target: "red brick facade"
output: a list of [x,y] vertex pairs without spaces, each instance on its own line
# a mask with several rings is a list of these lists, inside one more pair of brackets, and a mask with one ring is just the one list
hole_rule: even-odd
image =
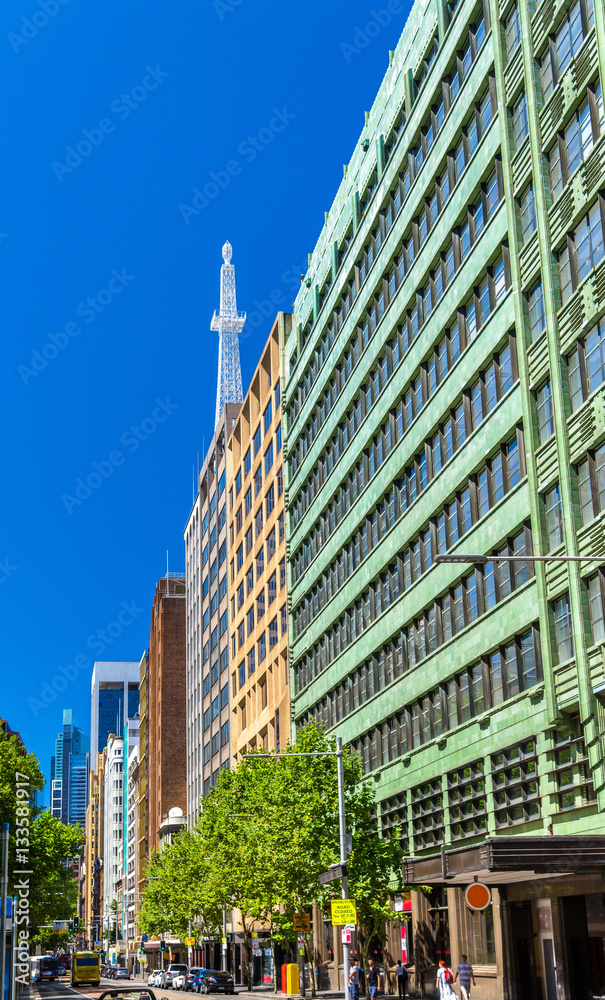
[[[157,586],[152,609],[149,651],[148,686],[148,780],[149,852],[160,849],[159,827],[171,808],[180,806],[185,816],[187,811],[186,776],[187,747],[186,742],[186,604],[184,581],[162,578]],[[167,581],[169,585],[168,597],[166,591]]]

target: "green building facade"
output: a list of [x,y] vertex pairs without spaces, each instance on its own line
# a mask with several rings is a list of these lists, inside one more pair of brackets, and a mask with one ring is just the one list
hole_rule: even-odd
[[[404,840],[408,883],[433,885],[430,897],[414,890],[406,946],[414,986],[430,994],[439,958],[455,964],[465,951],[477,969],[479,997],[582,998],[605,993],[605,841],[603,837],[605,704],[605,537],[605,138],[601,82],[605,74],[605,12],[603,0],[416,0],[315,247],[295,306],[292,332],[283,346],[293,725],[317,719],[356,748],[377,791],[379,829]],[[480,914],[464,905],[463,889],[476,878],[490,885],[493,903]],[[526,562],[523,555],[595,556],[595,562]],[[435,555],[487,554],[484,564],[435,563]],[[393,931],[384,963],[402,954]],[[522,558],[498,563],[497,554]]]

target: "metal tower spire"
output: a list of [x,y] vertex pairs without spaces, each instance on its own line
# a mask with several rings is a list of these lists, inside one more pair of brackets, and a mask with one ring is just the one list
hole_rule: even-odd
[[226,403],[243,403],[243,397],[238,335],[244,327],[247,313],[237,311],[234,266],[230,263],[232,255],[232,245],[227,241],[221,249],[224,261],[221,270],[220,311],[214,313],[210,329],[219,333],[219,352],[215,428],[218,424]]

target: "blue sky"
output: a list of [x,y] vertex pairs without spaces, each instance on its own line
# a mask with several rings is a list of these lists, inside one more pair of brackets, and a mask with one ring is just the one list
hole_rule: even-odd
[[[275,313],[266,303],[271,293],[288,309],[333,197],[404,24],[408,3],[355,0],[300,5],[262,0],[183,0],[176,4],[82,0],[7,0],[1,13],[4,173],[0,219],[1,305],[4,318],[2,390],[5,417],[0,564],[2,679],[0,710],[47,769],[64,707],[73,707],[78,724],[88,731],[90,678],[93,659],[138,660],[148,643],[150,605],[169,550],[171,570],[184,570],[183,530],[192,500],[192,468],[213,430],[218,343],[208,324],[219,303],[220,250],[227,234],[234,248],[239,307],[250,315],[241,343],[243,383],[246,388]],[[123,627],[114,625],[125,602],[131,609]],[[40,697],[63,685],[50,705]],[[93,473],[94,489],[77,487]],[[362,29],[382,11],[368,35]]]

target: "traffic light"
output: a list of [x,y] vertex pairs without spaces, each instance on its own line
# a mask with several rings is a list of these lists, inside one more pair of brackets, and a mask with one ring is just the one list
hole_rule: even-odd
[[106,951],[102,950],[100,952],[100,958],[102,962],[105,958],[105,952]]
[[74,917],[73,922],[73,929],[78,932],[79,926],[79,917]]
[[165,940],[161,939],[160,942],[160,950],[161,952],[165,952],[166,948],[166,945]]
[[70,933],[73,932],[74,926],[73,921],[70,921],[68,925],[68,929]]

